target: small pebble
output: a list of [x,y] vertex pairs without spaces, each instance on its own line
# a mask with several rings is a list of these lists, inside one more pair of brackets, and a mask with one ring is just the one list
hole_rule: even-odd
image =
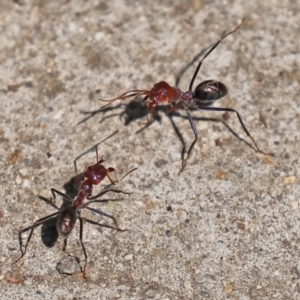
[[142,268],[143,273],[146,274],[150,274],[151,270],[149,266],[144,265]]
[[123,258],[128,261],[133,259],[133,254],[128,254]]
[[29,286],[33,285],[32,284],[31,280],[27,279],[23,281],[24,285]]
[[245,224],[242,222],[238,222],[237,225],[238,229],[245,230]]
[[191,287],[191,282],[189,281],[185,281],[184,284],[185,289],[187,289],[191,290],[192,286]]
[[24,180],[23,185],[22,183],[22,188],[27,189],[29,189],[31,186],[31,182],[28,180]]
[[293,201],[291,204],[291,205],[293,209],[293,210],[297,210],[298,208],[298,201]]
[[287,184],[293,184],[295,182],[296,176],[288,176],[284,178],[284,183]]
[[22,180],[20,176],[18,175],[16,178],[16,184],[20,185],[22,182]]
[[100,31],[101,32],[96,32],[94,36],[95,40],[99,42],[100,41],[104,38],[105,35],[104,32]]
[[296,266],[297,271],[300,275],[300,261],[299,261]]
[[208,283],[207,285],[207,289],[208,289],[212,290],[210,289],[214,288],[215,285],[212,283]]
[[[23,281],[22,280],[21,278],[8,276],[8,277],[5,278],[8,283],[15,284],[19,284]],[[26,284],[25,281],[24,283]]]
[[168,237],[172,236],[172,234],[173,234],[171,230],[166,230],[165,233]]
[[24,168],[22,169],[20,169],[19,172],[22,176],[26,176],[28,174],[28,170]]
[[264,156],[263,160],[262,160],[264,164],[271,164],[272,163],[272,159],[268,156]]
[[216,173],[215,178],[218,180],[226,180],[227,178],[227,173],[224,171],[220,170]]
[[62,109],[58,111],[53,117],[54,120],[60,119],[64,114],[64,110]]
[[158,290],[156,288],[152,287],[151,287],[145,291],[145,296],[148,298],[154,298]]
[[147,200],[145,203],[146,209],[149,210],[153,209],[154,208],[154,204],[151,200]]
[[61,261],[57,263],[56,267],[57,271],[61,274],[66,274],[71,275],[77,272],[80,272],[80,269],[79,264],[77,258],[76,258],[72,256],[65,256]]
[[116,201],[108,201],[107,206],[107,207],[109,210],[113,210],[116,209],[117,203]]
[[233,289],[233,286],[231,284],[227,284],[224,289],[225,292],[227,293],[231,293]]
[[156,167],[160,168],[161,167],[167,164],[167,161],[163,159],[160,159],[155,162]]
[[45,290],[46,286],[42,284],[38,284],[37,289],[38,287],[38,289],[41,293],[45,292]]

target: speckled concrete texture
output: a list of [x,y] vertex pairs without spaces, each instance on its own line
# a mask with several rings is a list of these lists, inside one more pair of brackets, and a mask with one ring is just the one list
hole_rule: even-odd
[[[270,299],[299,299],[300,283],[299,157],[300,95],[299,53],[300,11],[299,1],[160,1],[100,0],[80,1],[7,0],[0,2],[0,143],[0,228],[0,299]],[[83,267],[84,257],[79,240],[79,222],[68,239],[67,253],[62,251],[62,238],[57,239],[57,232],[47,233],[46,225],[37,227],[23,260],[13,263],[21,255],[17,233],[38,219],[57,211],[51,205],[51,187],[64,192],[75,174],[73,160],[116,130],[120,132],[99,146],[99,153],[105,160],[105,166],[116,168],[112,178],[119,178],[132,168],[139,168],[116,186],[132,195],[109,194],[102,196],[104,200],[118,200],[92,204],[97,208],[115,216],[120,227],[128,230],[121,232],[84,222],[83,237],[88,257],[86,282],[79,274],[60,275],[55,267],[68,254],[78,258]],[[179,87],[186,91],[196,65],[193,59],[219,39],[224,33],[234,29],[245,16],[245,22],[237,32],[226,38],[204,63],[195,83],[208,79],[216,79],[227,85],[230,94],[215,103],[214,107],[234,107],[239,111],[247,127],[261,149],[275,153],[275,158],[256,153],[235,115],[223,116],[219,112],[191,111],[200,136],[185,171],[178,175],[182,160],[182,149],[189,146],[194,137],[184,111],[179,109],[171,117],[159,110],[157,119],[146,129],[147,115],[134,102],[116,103],[103,112],[96,112],[104,103],[98,100],[112,98],[130,89],[150,89],[156,82],[164,80],[174,85],[179,77]],[[78,160],[79,171],[96,162],[95,152],[88,152]],[[83,209],[82,216],[104,225],[113,225],[110,220]],[[106,179],[94,192],[100,191],[110,182]],[[23,236],[23,245],[28,237],[28,230]],[[88,116],[84,111],[96,111]],[[60,208],[61,198],[55,202]]]

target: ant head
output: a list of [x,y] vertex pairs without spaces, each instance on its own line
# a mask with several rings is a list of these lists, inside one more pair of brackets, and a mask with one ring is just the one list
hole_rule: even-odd
[[[113,172],[114,170],[114,168],[110,167],[107,169],[101,164],[98,162],[99,163],[90,166],[86,168],[86,169],[84,172],[84,176],[87,180],[86,181],[86,185],[85,189],[88,193],[88,186],[95,185],[99,184],[107,175],[109,173]],[[83,187],[83,183],[81,183],[82,185]]]
[[154,85],[149,94],[149,98],[146,103],[147,103],[147,106],[148,110],[152,110],[155,107],[159,105],[167,104],[179,97],[179,93],[177,89],[172,87],[167,83],[164,81],[162,81]]
[[65,236],[69,235],[73,228],[75,224],[77,218],[77,214],[75,209],[72,207],[68,207],[61,211],[61,212],[58,217],[57,222],[57,231],[61,234]]
[[212,80],[207,80],[202,82],[195,88],[194,95],[195,100],[201,101],[201,105],[208,106],[212,104],[215,101],[223,97],[227,94],[228,91],[226,86],[222,83],[218,81]]

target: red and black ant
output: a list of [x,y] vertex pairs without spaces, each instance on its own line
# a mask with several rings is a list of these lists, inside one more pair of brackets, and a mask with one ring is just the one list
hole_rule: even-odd
[[[80,243],[84,253],[85,261],[82,272],[83,274],[83,278],[86,278],[85,273],[87,262],[87,255],[85,247],[83,243],[83,221],[80,215],[82,209],[87,209],[93,212],[112,219],[116,228],[115,229],[119,231],[126,231],[119,227],[115,217],[97,209],[87,206],[93,202],[95,202],[103,195],[109,192],[128,194],[132,194],[131,193],[116,189],[106,188],[96,195],[92,196],[93,189],[94,185],[97,185],[107,177],[110,181],[111,185],[116,185],[132,172],[138,168],[135,168],[126,173],[119,181],[113,181],[108,174],[114,171],[113,167],[106,168],[101,164],[105,161],[103,159],[98,157],[98,145],[116,134],[119,131],[115,131],[114,133],[104,139],[95,146],[97,162],[94,164],[87,167],[81,175],[80,173],[81,179],[80,186],[78,190],[78,193],[75,199],[73,199],[67,195],[55,189],[51,188],[52,193],[55,201],[57,195],[62,196],[68,203],[67,207],[60,209],[59,211],[35,221],[33,225],[20,231],[19,234],[19,239],[21,242],[21,234],[31,228],[31,230],[26,242],[24,252],[21,247],[22,254],[15,262],[19,261],[26,253],[27,248],[33,234],[35,227],[56,216],[57,216],[57,221],[56,226],[57,230],[64,238],[64,245],[63,252],[66,248],[68,235],[70,234],[78,217],[80,224],[80,231],[79,235]],[[90,200],[88,203],[83,203],[85,199]],[[77,157],[74,161],[75,168],[76,170],[76,163]]]
[[195,138],[188,150],[186,159],[183,162],[180,172],[183,171],[191,154],[193,148],[198,138],[198,133],[189,109],[196,109],[229,112],[235,112],[243,129],[247,136],[249,136],[255,146],[257,152],[267,155],[273,155],[272,153],[268,153],[261,150],[254,139],[246,128],[238,111],[232,108],[214,107],[210,107],[215,101],[223,97],[227,94],[227,87],[221,82],[213,80],[206,80],[197,85],[193,92],[193,84],[202,64],[205,59],[225,38],[238,30],[244,21],[244,18],[241,23],[233,30],[225,35],[207,51],[203,58],[200,60],[191,80],[189,85],[189,89],[186,93],[176,87],[172,87],[164,81],[156,83],[151,90],[131,90],[126,92],[115,98],[108,100],[101,100],[110,102],[100,108],[101,110],[117,100],[123,101],[129,98],[137,98],[144,95],[144,97],[141,102],[142,105],[146,105],[147,109],[151,114],[149,122],[151,122],[155,113],[155,108],[164,105],[169,105],[172,107],[166,112],[169,114],[181,107],[185,109],[189,121],[195,136]]

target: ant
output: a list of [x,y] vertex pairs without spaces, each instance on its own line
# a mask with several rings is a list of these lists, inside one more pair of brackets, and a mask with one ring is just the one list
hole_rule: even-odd
[[[95,202],[103,195],[109,192],[127,194],[131,194],[131,193],[116,189],[108,188],[103,190],[95,196],[92,195],[93,190],[93,186],[97,185],[107,177],[110,181],[112,185],[116,185],[132,172],[138,168],[135,168],[126,173],[119,181],[113,181],[108,174],[114,171],[113,167],[106,168],[101,164],[105,161],[103,159],[98,157],[98,145],[116,134],[118,131],[115,132],[101,141],[101,142],[94,146],[96,151],[96,163],[87,167],[81,175],[80,173],[81,179],[80,186],[78,190],[78,193],[75,199],[73,199],[67,195],[53,188],[51,190],[55,203],[56,195],[62,196],[68,203],[66,207],[61,209],[57,212],[53,213],[34,222],[33,225],[24,229],[19,232],[19,239],[21,243],[21,234],[31,228],[31,230],[26,242],[24,252],[21,247],[22,254],[15,262],[19,261],[25,254],[34,231],[37,226],[54,217],[57,216],[57,221],[56,226],[57,230],[64,238],[64,244],[63,251],[65,251],[67,244],[67,239],[73,228],[78,217],[80,224],[79,240],[84,253],[85,261],[84,266],[82,270],[83,276],[86,279],[85,273],[87,264],[87,255],[85,247],[83,243],[83,221],[80,215],[83,208],[87,209],[93,212],[112,219],[116,228],[115,229],[119,231],[126,231],[119,227],[115,217],[97,209],[88,206],[90,203]],[[83,155],[81,155],[74,160],[75,169],[76,171],[76,160]],[[83,204],[84,199],[92,200]]]
[[213,80],[206,80],[197,85],[194,91],[193,90],[194,81],[199,72],[201,66],[206,57],[228,36],[236,32],[240,28],[243,23],[245,18],[243,18],[242,22],[233,30],[225,35],[209,49],[199,63],[193,75],[189,85],[189,90],[185,92],[176,87],[171,87],[167,82],[163,81],[154,84],[151,90],[130,90],[113,99],[107,100],[101,100],[109,103],[101,107],[100,110],[106,107],[117,100],[123,101],[129,98],[137,98],[144,95],[141,104],[146,106],[151,115],[147,123],[151,123],[155,114],[155,108],[162,105],[168,105],[172,107],[165,113],[169,114],[180,107],[184,108],[193,131],[195,137],[188,150],[186,158],[183,161],[180,173],[183,171],[191,154],[193,148],[198,138],[198,133],[193,119],[190,112],[190,109],[194,109],[229,112],[235,112],[242,127],[247,136],[252,140],[257,152],[267,155],[273,156],[274,154],[265,152],[259,148],[256,142],[244,124],[240,115],[236,109],[220,107],[210,107],[215,101],[223,97],[227,94],[227,87],[221,82]]

